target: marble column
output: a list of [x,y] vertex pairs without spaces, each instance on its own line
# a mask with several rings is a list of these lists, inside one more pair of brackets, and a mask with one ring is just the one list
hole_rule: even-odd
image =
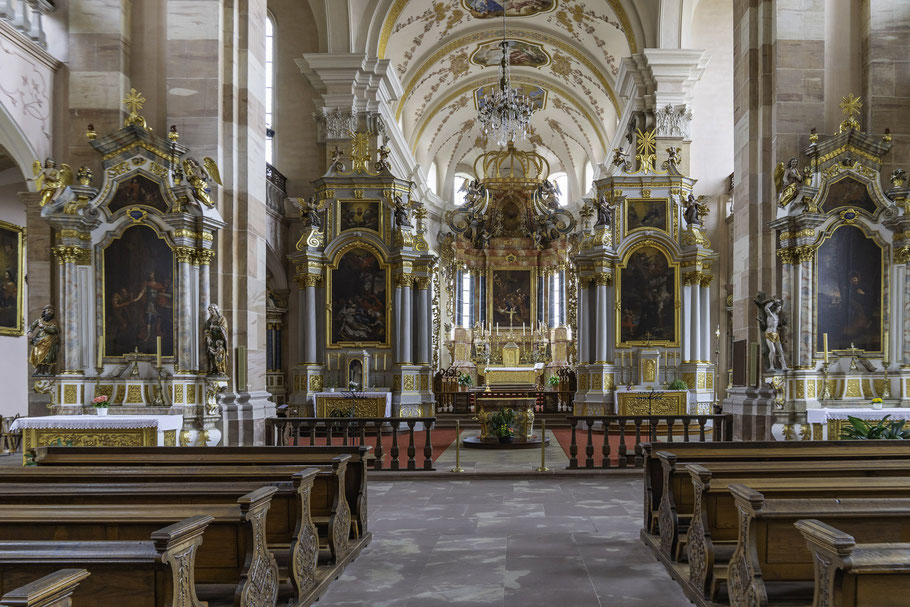
[[682,306],[683,314],[681,315],[682,325],[682,362],[689,362],[693,360],[692,336],[692,331],[691,310],[693,305],[691,285],[685,284],[683,287],[683,299]]
[[[208,306],[211,302],[211,285],[210,266],[215,254],[213,250],[206,249],[197,251],[197,255],[199,267],[198,274],[198,318],[201,320],[207,318],[207,310]],[[202,360],[202,355],[197,344],[196,356],[194,362],[193,369],[201,369],[208,362]],[[203,324],[200,320],[199,327]]]
[[600,275],[595,279],[596,289],[596,344],[595,363],[602,363],[606,361],[607,355],[608,308],[610,307],[606,282]]
[[798,304],[797,313],[799,317],[799,326],[797,366],[807,366],[813,363],[814,351],[814,320],[812,312],[814,306],[811,298],[813,291],[813,277],[814,251],[810,252],[804,248],[802,258],[798,258],[798,264],[795,268],[797,273],[797,284],[795,290],[798,294],[797,300]]
[[577,326],[576,337],[578,348],[578,360],[579,364],[586,364],[589,360],[588,356],[590,340],[586,315],[588,311],[587,299],[589,290],[585,285],[584,279],[579,281],[577,308]]
[[178,289],[177,316],[179,320],[174,354],[176,355],[175,368],[188,369],[197,369],[192,363],[193,354],[192,349],[195,338],[196,325],[192,322],[196,315],[193,297],[195,293],[195,285],[192,279],[192,265],[196,258],[195,249],[188,247],[175,247],[174,252],[177,263]]
[[[901,327],[900,365],[910,365],[910,311],[906,310],[901,310],[903,323]],[[910,302],[910,271],[907,270],[906,264],[898,265],[899,273],[903,278],[902,282],[896,283],[902,286],[902,302]]]
[[701,295],[701,332],[700,332],[702,360],[709,362],[712,356],[711,345],[711,320],[710,309],[711,305],[709,277],[705,277],[700,287]]
[[402,324],[403,322],[403,288],[399,285],[395,287],[393,296],[394,302],[394,340],[393,349],[395,362],[399,364],[403,362],[403,337],[404,333]]
[[690,317],[690,322],[691,360],[694,362],[699,362],[703,360],[700,335],[701,329],[701,292],[697,281],[690,286],[691,298],[692,299],[691,306],[687,311]]
[[321,280],[321,276],[313,276],[311,275],[306,277],[305,290],[306,325],[305,334],[304,362],[308,364],[313,364],[317,362],[317,319],[318,311],[316,297],[316,284]]
[[614,355],[615,342],[616,334],[616,322],[615,313],[616,309],[615,292],[615,288],[610,281],[606,287],[606,312],[605,335],[605,341],[604,362],[612,362]]
[[402,284],[401,293],[402,309],[401,343],[402,341],[401,355],[402,363],[413,364],[413,307],[412,280],[409,276]]
[[417,359],[415,363],[424,365],[429,364],[430,348],[429,338],[430,334],[429,301],[429,278],[417,278],[415,282],[417,297],[418,312],[417,313]]

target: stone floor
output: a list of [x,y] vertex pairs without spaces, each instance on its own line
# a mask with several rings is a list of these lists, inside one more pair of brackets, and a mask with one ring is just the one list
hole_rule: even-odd
[[625,605],[646,605],[658,607],[682,607],[691,604],[640,541],[642,488],[640,479],[605,475],[601,478],[541,478],[521,480],[463,479],[453,480],[371,481],[369,500],[372,542],[331,587],[318,604],[327,607],[429,607],[449,605],[470,606],[474,605],[587,607]]
[[[460,449],[460,464],[467,474],[478,472],[533,472],[540,466],[541,454],[540,448],[532,449],[489,449],[467,448],[462,447]],[[565,470],[568,465],[568,458],[553,434],[547,431],[550,442],[546,449],[546,467],[556,470]],[[456,446],[454,442],[436,459],[435,468],[439,471],[450,471],[456,464]],[[460,435],[462,439],[478,435],[480,431],[474,430],[463,430]]]

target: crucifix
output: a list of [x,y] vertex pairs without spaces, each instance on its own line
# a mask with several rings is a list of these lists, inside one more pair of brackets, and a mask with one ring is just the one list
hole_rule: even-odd
[[851,359],[850,370],[858,370],[857,364],[857,354],[858,350],[852,341],[849,350],[848,350],[851,354]]
[[651,340],[652,336],[650,331],[648,331],[645,335],[645,336],[647,340],[646,346],[649,347],[651,347]]
[[511,305],[506,309],[505,313],[509,315],[510,320],[509,323],[510,327],[514,326],[513,318],[517,311],[513,305]]

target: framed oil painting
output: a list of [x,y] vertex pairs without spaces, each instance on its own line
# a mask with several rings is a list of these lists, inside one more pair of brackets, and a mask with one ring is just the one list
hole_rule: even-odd
[[823,211],[828,212],[836,208],[852,208],[865,211],[870,214],[875,214],[877,206],[871,196],[865,183],[848,176],[829,184],[822,207]]
[[163,197],[158,183],[142,175],[137,175],[119,184],[116,192],[108,205],[108,209],[113,213],[124,208],[134,206],[148,206],[165,213],[169,210]]
[[520,327],[523,323],[530,327],[533,317],[532,302],[535,298],[531,288],[534,283],[531,269],[493,269],[490,275],[491,308],[490,315],[493,324],[498,324],[504,327]]
[[338,217],[339,233],[352,229],[371,230],[381,234],[381,226],[380,200],[365,200],[355,199],[353,200],[340,200],[338,204]]
[[22,335],[24,331],[23,298],[24,228],[0,220],[0,271],[3,275],[0,279],[0,335]]
[[857,227],[845,225],[836,229],[817,249],[817,352],[823,352],[823,334],[828,333],[828,346],[830,350],[845,350],[852,346],[870,352],[879,352],[882,348],[882,333],[883,301],[882,292],[883,250]]
[[627,199],[625,208],[626,212],[625,223],[625,234],[641,229],[658,229],[669,233],[669,201],[665,199]]
[[174,315],[174,260],[172,250],[155,231],[145,226],[134,226],[127,229],[103,251],[104,355],[114,357],[126,355],[138,350],[139,354],[155,354],[157,350],[157,337],[161,337],[163,357],[173,356],[175,324]]
[[[550,64],[550,57],[540,45],[522,40],[509,40],[509,62],[511,66],[524,66],[538,68]],[[491,41],[478,46],[471,56],[471,62],[482,67],[498,67],[502,57],[502,50],[498,41]]]
[[462,0],[462,6],[474,17],[480,19],[501,18],[503,14],[503,8],[505,4],[507,17],[526,17],[555,10],[558,0]]
[[624,345],[652,343],[675,344],[678,340],[676,299],[678,295],[678,270],[663,251],[653,246],[644,246],[634,251],[629,257],[624,267],[620,267],[618,288],[620,304],[618,312],[619,318],[618,343]]
[[388,269],[373,252],[364,248],[353,248],[344,253],[338,262],[337,268],[329,269],[331,304],[328,329],[330,346],[356,345],[386,345],[388,341],[388,310],[389,278]]

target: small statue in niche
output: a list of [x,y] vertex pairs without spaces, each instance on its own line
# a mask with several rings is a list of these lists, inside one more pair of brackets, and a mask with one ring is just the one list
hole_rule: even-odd
[[333,170],[337,172],[342,172],[345,168],[344,162],[345,156],[344,152],[336,146],[331,153],[331,163],[330,170]]
[[223,376],[227,375],[227,361],[228,333],[227,322],[218,305],[211,302],[208,307],[208,317],[205,324],[204,337],[209,364],[208,375]]
[[391,154],[391,150],[387,145],[387,141],[384,141],[381,146],[377,150],[378,160],[375,164],[375,168],[377,172],[387,171],[391,171],[391,165],[389,161],[389,158]]
[[73,172],[70,166],[65,163],[58,169],[54,160],[50,158],[46,158],[44,165],[36,159],[33,164],[33,172],[36,189],[40,192],[41,196],[40,206],[43,207],[62,193],[65,188],[73,183]]
[[399,229],[412,227],[408,217],[407,205],[404,204],[400,195],[395,195],[394,200],[394,217],[396,225]]
[[489,231],[485,225],[480,229],[478,238],[475,244],[475,248],[479,250],[483,250],[489,247],[492,235]]
[[209,157],[203,157],[203,165],[200,165],[196,159],[191,157],[186,157],[183,162],[183,171],[188,182],[193,188],[197,198],[210,208],[215,206],[215,202],[213,194],[212,182],[223,185],[218,167],[214,160]]
[[297,199],[304,225],[320,231],[322,222],[318,210],[318,205],[315,196],[312,196],[308,199],[297,198]]
[[782,310],[783,304],[781,298],[772,296],[767,298],[764,293],[760,293],[754,300],[759,309],[759,325],[764,337],[763,347],[766,363],[766,370],[773,371],[788,370],[782,345],[782,336],[784,321],[782,317]]
[[27,338],[31,348],[27,361],[34,367],[36,375],[51,375],[56,364],[60,343],[59,327],[55,319],[55,308],[49,304],[42,309],[41,316],[30,324],[27,334]]
[[708,210],[707,206],[701,202],[702,196],[697,199],[691,192],[688,196],[684,213],[684,218],[689,226],[703,226],[704,222],[703,216],[708,214]]
[[596,206],[597,220],[593,228],[605,227],[603,228],[608,228],[612,226],[614,209],[605,195],[601,195],[596,202]]

